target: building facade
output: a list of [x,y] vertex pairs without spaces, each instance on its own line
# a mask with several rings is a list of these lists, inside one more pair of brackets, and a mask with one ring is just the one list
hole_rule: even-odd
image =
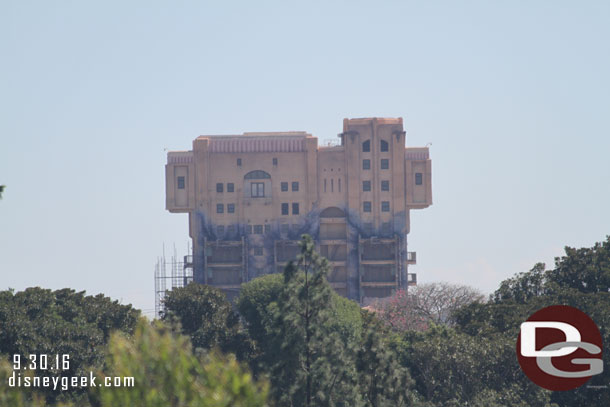
[[169,151],[166,169],[166,209],[173,213],[189,213],[189,233],[193,243],[194,281],[222,288],[231,300],[238,294],[241,284],[259,276],[282,271],[286,264],[298,254],[298,242],[303,232],[312,235],[316,241],[319,252],[331,261],[332,269],[328,281],[339,294],[365,304],[376,298],[390,296],[393,291],[416,283],[416,275],[407,269],[416,262],[416,253],[407,251],[407,236],[410,231],[410,210],[425,208],[432,204],[431,181],[431,162],[427,147],[406,147],[402,118],[360,118],[344,120],[338,145],[319,146],[317,138],[304,132],[256,133],[226,136],[200,136],[194,140],[192,151]]

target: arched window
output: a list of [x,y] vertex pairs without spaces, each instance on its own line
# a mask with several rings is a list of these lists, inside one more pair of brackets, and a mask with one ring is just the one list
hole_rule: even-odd
[[362,143],[362,151],[365,152],[370,152],[370,140],[368,140]]
[[328,207],[321,212],[320,215],[321,218],[330,218],[341,217],[345,217],[345,212],[339,208],[335,207]]
[[256,170],[248,173],[244,176],[244,179],[269,179],[272,177],[267,172],[260,170]]
[[389,145],[387,141],[383,140],[381,140],[380,144],[380,148],[381,152],[388,152],[389,150]]
[[255,198],[263,198],[269,195],[271,188],[271,176],[267,172],[260,170],[256,170],[248,173],[244,176],[244,190],[246,194],[246,197]]

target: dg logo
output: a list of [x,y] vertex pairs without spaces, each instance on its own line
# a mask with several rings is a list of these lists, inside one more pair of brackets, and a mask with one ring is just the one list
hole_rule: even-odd
[[591,318],[581,311],[569,306],[557,305],[544,308],[531,315],[526,322],[522,323],[517,344],[517,355],[520,366],[529,379],[541,387],[554,391],[561,391],[570,390],[581,386],[593,376],[602,373],[603,369],[602,352],[602,338],[599,330]]

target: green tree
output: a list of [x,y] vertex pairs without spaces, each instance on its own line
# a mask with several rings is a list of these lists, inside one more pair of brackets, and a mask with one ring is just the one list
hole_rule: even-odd
[[[127,305],[122,305],[102,295],[86,296],[84,292],[76,292],[70,289],[51,290],[34,287],[16,293],[10,290],[0,292],[0,354],[11,355],[20,354],[24,362],[30,354],[62,355],[67,353],[70,358],[69,369],[48,371],[49,376],[76,376],[87,375],[90,369],[103,366],[105,348],[112,332],[116,330],[131,334],[135,328],[140,312]],[[48,401],[63,400],[82,401],[86,395],[84,389],[66,393],[53,392],[52,389],[40,389]]]
[[250,374],[231,356],[226,357],[213,352],[199,358],[192,354],[190,342],[187,337],[176,334],[158,321],[151,326],[146,321],[141,321],[132,339],[120,334],[113,335],[109,345],[109,352],[106,369],[99,377],[100,381],[107,377],[133,377],[134,387],[99,387],[94,388],[96,402],[102,407],[260,407],[267,405],[266,400],[268,388],[265,383],[255,382]]
[[218,289],[207,285],[192,283],[185,287],[177,288],[168,292],[164,299],[164,310],[162,314],[162,320],[169,322],[178,322],[180,331],[191,338],[193,346],[205,350],[217,348],[225,352],[235,353],[241,359],[245,358],[250,351],[249,341],[247,336],[241,328],[237,314],[233,311],[231,303],[226,299],[226,295]]
[[284,272],[285,283],[278,301],[269,305],[274,317],[273,348],[275,352],[274,362],[271,369],[271,377],[275,399],[282,405],[301,406],[353,406],[359,404],[354,355],[354,349],[348,349],[338,332],[329,328],[330,324],[332,303],[332,289],[326,280],[329,267],[328,261],[315,252],[313,238],[304,234],[301,243],[301,252],[296,261],[289,263]]
[[4,189],[7,187],[4,185],[0,185],[0,199],[2,199],[2,195],[4,191]]

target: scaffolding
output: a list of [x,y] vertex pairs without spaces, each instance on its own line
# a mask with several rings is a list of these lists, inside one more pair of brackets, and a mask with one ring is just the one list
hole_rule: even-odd
[[174,251],[168,262],[165,253],[165,248],[163,251],[163,255],[157,259],[154,276],[155,282],[155,317],[159,318],[163,310],[163,300],[167,292],[177,288],[186,287],[193,279],[193,255],[188,255],[184,256],[180,259],[177,254],[175,246]]

